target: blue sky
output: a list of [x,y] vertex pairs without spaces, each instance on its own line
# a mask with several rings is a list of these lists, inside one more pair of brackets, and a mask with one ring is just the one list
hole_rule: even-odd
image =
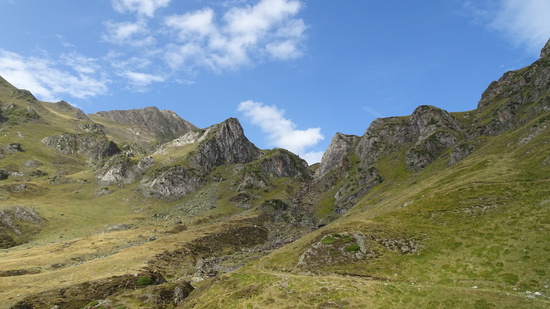
[[410,114],[418,105],[431,104],[452,112],[474,109],[484,89],[505,72],[529,65],[538,58],[540,50],[550,36],[550,0],[429,0],[421,1],[309,0],[108,0],[85,1],[63,0],[38,1],[28,0],[0,0],[0,74],[17,87],[30,90],[39,99],[53,102],[64,100],[89,113],[105,110],[141,108],[151,106],[175,111],[179,116],[203,128],[232,117],[239,118],[249,139],[261,148],[286,147],[312,163],[318,161],[335,133],[362,135],[375,118]]

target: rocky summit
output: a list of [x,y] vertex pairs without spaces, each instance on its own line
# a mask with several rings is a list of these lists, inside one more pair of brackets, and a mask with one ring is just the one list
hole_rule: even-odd
[[206,128],[199,128],[170,111],[153,107],[124,111],[110,111],[87,114],[65,102],[41,102],[26,90],[17,89],[0,77],[0,308],[470,308],[550,308],[550,210],[550,42],[543,49],[539,60],[520,70],[508,72],[487,87],[474,111],[449,112],[432,105],[420,105],[411,115],[375,119],[361,136],[335,134],[320,163],[311,166],[287,149],[260,149],[248,140],[238,119],[232,118]]

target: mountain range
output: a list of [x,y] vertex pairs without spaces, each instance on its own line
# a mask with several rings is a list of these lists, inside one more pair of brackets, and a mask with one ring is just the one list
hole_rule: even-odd
[[286,149],[259,149],[247,139],[238,119],[231,118],[202,130],[174,113],[154,107],[87,114],[63,101],[52,103],[37,100],[29,91],[18,89],[0,77],[0,295],[2,308],[435,308],[550,308],[550,40],[537,61],[521,70],[508,72],[487,87],[475,110],[451,113],[431,105],[419,106],[411,115],[375,119],[362,136],[335,134],[320,163],[312,165]]

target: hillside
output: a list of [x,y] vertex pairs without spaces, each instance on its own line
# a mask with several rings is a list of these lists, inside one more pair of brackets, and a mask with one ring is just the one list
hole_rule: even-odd
[[307,196],[313,211],[321,221],[336,220],[248,266],[222,277],[193,293],[185,303],[192,308],[520,308],[548,308],[550,277],[549,273],[550,227],[550,136],[548,128],[550,119],[550,43],[543,49],[540,60],[523,69],[507,73],[484,92],[476,110],[451,114],[432,106],[419,106],[411,116],[376,119],[361,137],[337,134],[326,152]]
[[0,251],[0,308],[443,308],[546,308],[550,306],[550,220],[550,40],[538,61],[520,70],[508,72],[488,87],[475,110],[451,113],[430,105],[420,106],[411,115],[376,119],[361,137],[336,133],[319,166],[308,166],[305,161],[285,149],[261,150],[248,140],[238,120],[233,118],[201,130],[170,111],[162,111],[154,107],[128,111],[110,111],[88,115],[65,102],[51,103],[38,101],[30,92],[15,88],[0,77]]

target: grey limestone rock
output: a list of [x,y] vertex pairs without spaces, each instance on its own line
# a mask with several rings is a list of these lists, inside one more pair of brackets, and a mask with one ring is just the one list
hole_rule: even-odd
[[348,159],[349,155],[353,150],[354,145],[358,142],[359,137],[352,135],[347,135],[340,133],[336,133],[331,142],[328,148],[323,155],[320,165],[315,174],[316,177],[318,178],[322,177],[328,173],[333,170],[338,169],[346,168],[348,164]]
[[247,139],[239,122],[236,118],[230,118],[219,124],[211,126],[204,131],[205,138],[201,138],[200,144],[197,146],[197,150],[191,154],[189,159],[193,166],[201,170],[206,173],[210,172],[213,167],[225,164],[247,163],[258,159],[262,152],[252,143]]
[[150,156],[143,157],[136,163],[132,162],[130,158],[123,156],[114,156],[106,162],[104,166],[96,173],[96,177],[97,181],[100,186],[107,186],[115,184],[128,184],[132,183],[141,177],[147,169],[155,164],[155,160]]
[[92,134],[81,134],[65,133],[59,135],[47,137],[41,140],[48,148],[53,149],[63,154],[81,154],[85,156],[91,164],[96,164],[107,158],[112,156],[120,152],[120,150],[114,142],[107,139],[104,135]]
[[162,199],[172,201],[179,199],[190,193],[194,192],[199,188],[204,185],[205,181],[204,176],[200,175],[193,169],[188,169],[181,166],[173,166],[156,170],[152,175],[143,179],[140,184],[139,189],[144,196]]

